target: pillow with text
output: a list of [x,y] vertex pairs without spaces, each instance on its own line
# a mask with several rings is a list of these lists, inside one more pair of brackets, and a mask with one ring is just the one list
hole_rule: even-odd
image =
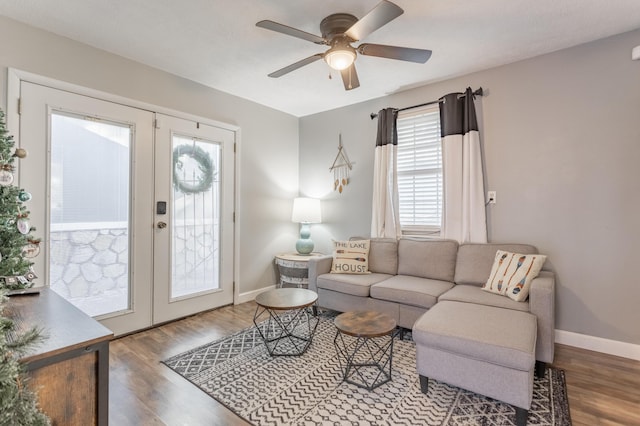
[[352,241],[334,241],[333,260],[331,273],[360,274],[366,274],[370,273],[368,269],[368,258],[370,246],[370,240],[354,240]]

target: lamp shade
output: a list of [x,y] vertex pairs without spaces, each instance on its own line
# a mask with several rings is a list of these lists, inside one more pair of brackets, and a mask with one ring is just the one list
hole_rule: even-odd
[[295,198],[293,203],[292,220],[293,222],[302,223],[321,223],[321,208],[319,199],[305,198]]
[[353,48],[349,47],[335,47],[331,49],[325,54],[324,58],[327,64],[332,68],[336,70],[344,70],[352,65],[356,58],[356,54]]

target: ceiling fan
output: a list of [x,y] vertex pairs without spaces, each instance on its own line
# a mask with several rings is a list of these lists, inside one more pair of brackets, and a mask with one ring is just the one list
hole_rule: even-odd
[[351,90],[360,86],[354,62],[358,54],[406,61],[418,63],[424,63],[430,58],[432,51],[428,50],[376,44],[363,43],[354,48],[350,44],[362,39],[404,13],[403,9],[389,1],[383,0],[361,19],[346,13],[337,13],[328,16],[321,21],[320,26],[322,37],[269,20],[261,20],[256,26],[306,40],[317,44],[330,46],[329,50],[308,57],[269,74],[269,77],[277,78],[320,59],[324,59],[331,68],[340,71],[344,85],[345,90]]

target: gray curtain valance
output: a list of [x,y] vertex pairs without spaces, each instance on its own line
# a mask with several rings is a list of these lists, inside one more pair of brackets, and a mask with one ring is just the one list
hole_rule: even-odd
[[451,93],[441,97],[442,101],[440,106],[441,137],[458,134],[462,135],[474,130],[479,131],[474,103],[474,94],[469,86],[463,95],[460,93]]
[[376,146],[381,146],[389,144],[397,145],[397,133],[396,124],[398,111],[393,108],[388,108],[378,111],[378,129],[376,142]]

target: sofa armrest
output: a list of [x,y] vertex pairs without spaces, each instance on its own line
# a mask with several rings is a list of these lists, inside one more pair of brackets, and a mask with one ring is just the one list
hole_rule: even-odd
[[324,256],[313,257],[309,259],[308,266],[308,289],[313,291],[317,293],[317,277],[322,274],[327,273],[331,271],[333,257],[330,255],[322,255]]
[[555,276],[553,272],[547,271],[541,271],[539,275],[532,281],[529,294],[529,304],[530,312],[537,317],[538,336],[536,348],[536,360],[545,362],[552,363],[554,358],[555,332]]

